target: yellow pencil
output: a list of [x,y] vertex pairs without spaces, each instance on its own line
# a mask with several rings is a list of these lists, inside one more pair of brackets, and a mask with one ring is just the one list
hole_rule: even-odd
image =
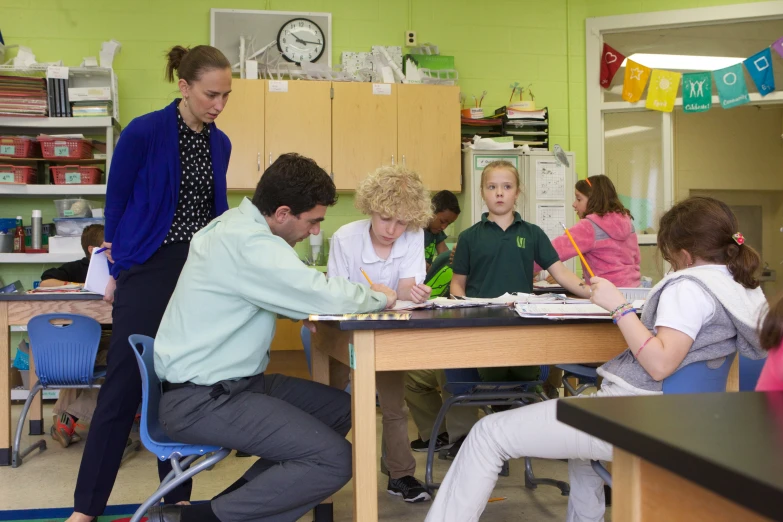
[[367,274],[363,269],[364,268],[360,268],[360,270],[363,275],[366,279],[370,285],[372,285],[374,284]]
[[507,497],[493,497],[495,498],[490,498],[488,501],[489,503],[494,502],[503,501],[507,499]]
[[565,231],[568,237],[576,251],[579,257],[586,268],[591,277],[596,277],[592,270],[589,266],[585,259],[583,255],[569,231],[565,225],[561,223],[561,225]]

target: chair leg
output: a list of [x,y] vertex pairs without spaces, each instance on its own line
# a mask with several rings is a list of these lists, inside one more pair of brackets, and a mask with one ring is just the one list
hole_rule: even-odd
[[612,486],[612,477],[608,470],[599,462],[601,461],[591,460],[591,467],[607,485],[611,488]]
[[136,511],[129,522],[139,522],[151,507],[157,504],[163,497],[182,483],[228,456],[232,450],[224,448],[207,458],[201,462],[191,467],[186,467],[192,462],[200,456],[195,456],[193,459],[187,458],[181,464],[176,457],[172,458],[172,466],[174,469],[169,473],[160,486]]
[[313,510],[313,522],[333,522],[334,518],[333,513],[333,503],[324,503],[316,506]]
[[542,478],[536,478],[533,472],[532,465],[532,459],[529,457],[525,457],[525,487],[529,489],[536,489],[538,485],[550,485],[559,488],[562,496],[568,496],[570,492],[570,487],[568,483],[552,479]]
[[22,431],[28,412],[37,393],[44,389],[38,380],[30,391],[26,400],[18,422],[13,445],[12,454],[12,467],[17,468],[22,464],[24,457],[28,455],[36,449],[43,451],[47,448],[45,438],[37,441],[27,448],[20,451]]
[[456,401],[461,399],[461,395],[457,395],[448,398],[444,403],[437,415],[429,441],[425,471],[425,487],[431,495],[441,484],[433,482],[433,463],[435,450],[435,446],[439,432],[441,426],[445,420],[446,414]]

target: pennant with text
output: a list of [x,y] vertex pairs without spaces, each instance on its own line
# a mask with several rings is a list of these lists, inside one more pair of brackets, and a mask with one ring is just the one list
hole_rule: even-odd
[[707,112],[711,107],[712,103],[712,84],[711,73],[707,72],[685,73],[682,78],[683,90],[683,109],[685,113]]
[[775,82],[773,72],[771,50],[767,48],[748,58],[744,62],[746,68],[757,88],[760,95],[764,96],[775,90]]
[[609,44],[604,43],[603,51],[601,59],[600,78],[600,83],[602,87],[609,88],[614,77],[621,66],[625,56],[608,45]]
[[720,103],[722,108],[727,109],[741,105],[746,104],[750,101],[744,76],[744,72],[741,63],[718,70],[712,72],[713,74],[718,92]]
[[623,100],[629,102],[636,102],[640,100],[650,75],[651,69],[627,58],[622,95]]
[[669,71],[654,69],[651,74],[645,107],[649,109],[662,112],[672,112],[679,87],[682,74]]

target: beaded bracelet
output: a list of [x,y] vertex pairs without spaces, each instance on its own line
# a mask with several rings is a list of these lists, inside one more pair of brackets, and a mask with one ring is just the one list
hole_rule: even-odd
[[629,306],[629,303],[627,302],[624,303],[618,306],[612,311],[610,313],[611,316],[613,316],[619,311],[623,308]]
[[655,336],[650,336],[641,346],[639,350],[636,352],[635,356],[638,360],[638,357],[641,352],[644,348],[654,337]]
[[625,304],[618,308],[609,315],[616,324],[617,320],[625,313],[630,310],[634,310],[633,306],[629,303],[625,303]]
[[618,324],[621,319],[628,314],[632,313],[636,313],[636,309],[632,307],[622,311],[621,313],[616,314],[614,318],[613,319],[614,324]]

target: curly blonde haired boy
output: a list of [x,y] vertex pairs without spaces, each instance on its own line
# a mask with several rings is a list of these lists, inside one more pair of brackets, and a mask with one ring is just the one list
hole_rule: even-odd
[[360,183],[355,194],[355,207],[364,214],[370,216],[374,213],[387,217],[393,217],[398,221],[406,224],[408,229],[422,228],[428,224],[433,215],[433,209],[429,193],[418,174],[404,166],[386,166],[378,168]]

